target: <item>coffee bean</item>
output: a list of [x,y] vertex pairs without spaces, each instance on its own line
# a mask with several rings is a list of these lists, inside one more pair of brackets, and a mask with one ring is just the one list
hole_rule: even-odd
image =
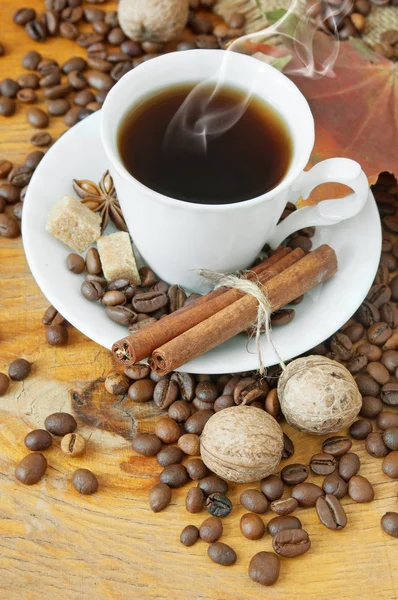
[[85,453],[86,443],[84,437],[77,433],[71,433],[64,436],[61,442],[61,450],[67,455],[72,457],[79,456]]
[[234,565],[237,559],[237,556],[234,550],[229,546],[221,542],[217,542],[211,544],[208,549],[208,555],[210,559],[214,562],[223,566],[229,566]]
[[192,514],[201,512],[203,510],[204,500],[204,495],[201,489],[197,487],[193,487],[188,491],[185,502],[185,506],[187,511]]
[[365,444],[366,449],[368,453],[372,456],[376,458],[381,458],[387,455],[389,451],[383,440],[382,434],[377,432],[372,432],[367,436]]
[[173,446],[162,448],[156,456],[158,464],[164,467],[168,466],[172,464],[177,464],[181,463],[185,455],[180,448]]
[[76,421],[74,417],[68,413],[58,412],[50,415],[46,418],[44,423],[46,430],[55,435],[59,436],[63,436],[69,433],[73,433],[77,427]]
[[122,292],[115,290],[113,291],[107,291],[104,295],[101,300],[101,303],[106,306],[112,306],[124,305],[126,302],[126,297]]
[[339,357],[344,360],[349,360],[352,354],[352,343],[349,337],[343,333],[336,333],[332,338],[330,344],[331,350]]
[[339,476],[347,482],[355,475],[359,472],[360,466],[360,461],[358,456],[354,453],[347,453],[340,459],[339,466]]
[[[138,321],[138,316],[134,312],[135,318],[128,326],[128,329],[131,334],[134,334],[143,329],[156,322],[156,319],[149,317],[139,320]],[[109,309],[106,309],[107,314]],[[110,314],[107,315],[111,318]],[[117,320],[114,317],[113,320]],[[118,308],[120,307],[116,307],[114,308]],[[112,311],[114,310],[116,309],[112,309]]]
[[80,22],[82,20],[83,16],[83,8],[80,6],[68,6],[63,9],[63,10],[61,14],[62,20],[69,23],[76,24]]
[[381,349],[377,346],[370,344],[361,344],[361,345],[357,347],[356,352],[361,356],[367,356],[365,357],[370,361],[377,361],[381,359],[382,353]]
[[383,433],[383,440],[386,446],[391,450],[398,450],[398,427],[391,427],[393,428],[386,429]]
[[201,459],[197,458],[198,459],[192,459],[187,462],[186,467],[189,475],[192,480],[201,480],[208,476],[209,472],[206,466]]
[[166,379],[157,383],[154,389],[153,398],[155,403],[158,407],[162,409],[166,409],[170,406],[176,401],[178,394],[179,390],[178,386],[176,382]]
[[15,476],[20,482],[26,485],[32,485],[38,483],[45,473],[47,466],[47,460],[41,453],[33,452],[23,458],[17,466],[15,470]]
[[265,532],[265,526],[261,518],[256,514],[250,513],[246,513],[241,517],[240,522],[240,529],[243,535],[248,539],[253,540],[257,540],[262,538]]
[[212,410],[199,410],[187,419],[185,423],[185,429],[187,433],[194,433],[200,436],[207,422],[215,412]]
[[126,394],[129,388],[130,383],[128,378],[123,374],[117,371],[109,373],[105,380],[104,385],[107,392],[113,395],[122,395]]
[[398,538],[398,512],[386,512],[381,519],[381,526],[384,532],[393,537]]
[[[130,308],[123,306],[116,306],[112,307],[107,307],[106,312],[107,316],[113,321],[121,325],[129,326],[136,321],[137,317],[136,313]],[[94,300],[99,298],[93,298]]]
[[346,514],[339,500],[333,495],[327,494],[323,497],[318,497],[316,504],[316,509],[319,519],[323,525],[332,530],[341,530],[346,526],[347,522]]
[[383,385],[389,381],[390,375],[388,371],[384,365],[380,363],[376,362],[372,362],[367,365],[367,372],[375,381],[381,385]]
[[10,172],[8,176],[8,180],[10,184],[19,187],[19,188],[24,187],[28,184],[33,174],[33,170],[25,165],[21,165],[21,166],[13,168]]
[[284,467],[281,472],[281,478],[284,483],[290,486],[294,486],[303,482],[308,478],[308,469],[305,465],[297,464],[291,464]]
[[189,478],[186,468],[180,464],[173,464],[165,467],[160,475],[160,481],[166,484],[172,488],[178,488],[183,486],[188,482]]
[[46,88],[43,93],[45,98],[49,100],[55,100],[61,98],[63,98],[69,94],[72,90],[72,86],[69,84],[59,84],[52,87]]
[[250,404],[256,400],[264,397],[264,392],[261,388],[258,380],[253,377],[244,377],[236,384],[234,391],[234,398],[235,404],[239,405],[243,405]]
[[37,95],[34,91],[34,90],[28,88],[24,88],[19,90],[16,97],[19,102],[26,104],[32,104],[36,102],[37,100]]
[[359,415],[369,418],[375,418],[382,411],[383,407],[381,400],[377,398],[369,396],[364,396],[362,400],[362,407]]
[[52,437],[48,431],[40,429],[32,431],[25,436],[24,443],[27,448],[32,451],[43,451],[49,448],[52,444]]
[[287,434],[283,433],[283,448],[281,458],[283,459],[287,459],[293,456],[294,454],[294,445],[292,441],[287,435]]
[[398,479],[398,451],[393,451],[384,458],[382,465],[382,470],[384,474],[393,479]]
[[102,287],[99,283],[94,281],[92,282],[84,281],[81,286],[81,292],[84,297],[88,300],[93,302],[98,300],[102,297],[104,292]]
[[9,366],[8,373],[10,379],[17,381],[23,380],[30,374],[31,370],[31,365],[26,359],[17,359],[12,362]]
[[33,135],[30,140],[32,144],[38,147],[44,147],[50,145],[52,141],[51,135],[47,132],[40,132]]
[[98,489],[98,482],[97,478],[90,470],[81,468],[75,471],[72,476],[72,483],[75,490],[82,494],[86,495],[90,495],[95,493]]
[[17,81],[18,86],[21,88],[29,88],[33,90],[38,88],[39,86],[39,77],[37,74],[33,73],[25,73],[23,74],[18,76],[16,81]]
[[271,586],[278,580],[280,569],[280,561],[277,555],[271,552],[262,551],[254,555],[250,562],[248,570],[248,574],[251,580],[264,586]]
[[75,253],[72,253],[67,256],[67,268],[72,272],[76,274],[80,274],[84,271],[86,266],[85,263],[84,259],[79,255]]
[[42,319],[42,323],[47,326],[50,325],[57,325],[64,324],[65,320],[61,314],[51,305],[46,309]]
[[281,499],[273,501],[270,506],[272,511],[278,515],[283,516],[288,515],[296,510],[298,506],[297,500],[293,498],[288,498],[284,499]]
[[278,500],[282,497],[284,491],[284,487],[283,483],[280,478],[274,475],[271,475],[261,480],[260,486],[262,492],[270,502]]
[[43,152],[39,150],[35,150],[37,151],[30,152],[26,157],[24,162],[24,166],[33,171],[35,170],[40,162],[44,156]]
[[10,161],[6,160],[0,160],[0,179],[6,178],[12,169],[13,165]]
[[209,496],[206,500],[206,508],[209,513],[214,516],[223,518],[229,515],[232,509],[232,504],[230,500],[225,495],[218,493],[214,493]]
[[67,0],[45,0],[45,7],[49,10],[55,10],[56,12],[60,12],[65,8],[67,4]]
[[203,478],[199,481],[198,486],[202,491],[207,498],[210,494],[219,493],[226,495],[228,491],[228,483],[216,475],[210,475]]
[[112,77],[106,73],[93,69],[86,72],[86,78],[89,84],[89,86],[102,91],[106,91],[110,90],[114,83]]
[[352,343],[355,343],[362,339],[364,335],[364,328],[362,324],[358,323],[355,323],[350,325],[344,329],[344,334],[349,337]]
[[381,260],[381,264],[386,266],[389,272],[392,272],[396,270],[397,266],[397,260],[395,256],[390,252],[382,252],[380,262]]
[[195,391],[196,397],[204,402],[209,403],[213,402],[218,398],[218,393],[217,386],[213,383],[207,381],[197,384]]
[[351,499],[358,503],[367,502],[371,502],[374,497],[374,491],[373,487],[367,479],[361,476],[357,475],[350,479],[348,486],[348,492]]
[[322,448],[323,452],[330,454],[336,457],[341,456],[348,452],[352,446],[352,442],[348,437],[344,436],[335,436],[326,439],[323,443]]
[[49,345],[54,346],[65,346],[68,342],[69,336],[68,331],[64,325],[50,325],[52,326],[47,326],[45,331],[46,341]]
[[198,528],[193,525],[187,525],[182,531],[180,535],[180,542],[186,546],[189,547],[195,544],[199,537],[199,532]]
[[132,305],[134,309],[138,312],[145,313],[151,313],[167,305],[168,300],[166,295],[160,292],[145,292],[136,294],[132,301]]
[[355,355],[347,362],[346,366],[350,373],[354,374],[358,373],[367,367],[368,360],[366,356]]
[[287,529],[301,529],[302,525],[300,521],[297,517],[291,516],[278,516],[280,517],[275,517],[269,521],[267,526],[268,532],[273,538],[276,535],[280,532]]
[[193,376],[187,373],[181,373],[177,372],[172,375],[171,379],[176,381],[179,386],[181,395],[183,400],[187,401],[191,401],[195,396],[195,389],[196,385]]
[[41,129],[47,127],[49,123],[49,119],[47,114],[43,110],[39,108],[34,107],[28,109],[27,114],[27,119],[30,125],[36,128],[40,128]]
[[312,483],[300,483],[293,488],[291,496],[298,501],[300,507],[306,508],[315,506],[317,498],[324,495],[323,490],[319,486]]
[[360,323],[365,327],[369,327],[380,320],[380,314],[378,309],[371,303],[365,300],[358,310],[357,317]]
[[389,373],[393,374],[396,370],[398,367],[398,352],[395,350],[388,350],[382,353],[381,363],[385,366]]
[[[184,401],[180,400],[172,403],[169,407],[168,412],[168,416],[174,420],[179,423],[185,422],[192,414],[192,408],[190,404]],[[155,389],[155,395],[156,393],[156,387]]]
[[20,187],[16,186],[9,183],[0,184],[0,198],[3,198],[7,204],[14,204],[20,200]]
[[398,301],[398,277],[397,275],[391,280],[390,284],[391,292],[391,297],[394,302]]
[[200,538],[204,541],[209,543],[213,543],[220,539],[223,531],[223,527],[221,519],[213,516],[209,517],[203,521],[199,529]]
[[384,303],[389,301],[391,297],[391,289],[387,285],[383,284],[377,284],[372,286],[366,298],[366,300],[374,305],[378,309],[380,309]]
[[0,373],[0,397],[4,395],[5,395],[8,390],[9,386],[10,383],[9,378],[6,374],[2,373]]
[[15,23],[20,26],[24,26],[31,21],[33,21],[36,17],[36,12],[34,9],[30,8],[20,8],[14,13],[13,18],[14,23]]
[[[108,285],[108,291],[113,291],[115,290],[123,292],[127,300],[131,300],[135,292],[136,288],[135,284],[128,279],[122,279],[112,280]],[[132,368],[134,367],[142,372],[142,369],[146,369],[149,375],[150,370],[148,366],[140,364],[127,368]],[[132,379],[137,379],[144,378],[141,376],[139,377],[131,376]]]
[[377,397],[380,392],[380,386],[368,375],[363,374],[359,374],[355,379],[359,390],[363,397],[367,397],[368,396],[373,397]]
[[5,96],[1,96],[0,99],[0,116],[4,116],[7,117],[12,116],[15,112],[16,108],[16,104],[14,99]]
[[178,440],[178,444],[182,451],[186,454],[190,456],[196,456],[200,455],[200,439],[198,435],[194,434],[183,434]]
[[327,476],[323,481],[322,488],[325,494],[333,495],[340,499],[344,497],[347,494],[348,488],[346,481],[335,472],[335,473]]
[[388,383],[383,385],[381,393],[381,399],[383,403],[394,406],[398,405],[398,383]]
[[20,232],[20,227],[16,218],[10,215],[3,213],[5,214],[0,214],[0,236],[8,238],[15,238],[19,236]]
[[[177,442],[181,436],[181,432],[180,427],[174,420],[169,417],[163,417],[156,423],[155,428],[155,433],[163,442],[168,444]],[[130,388],[134,386],[141,386],[140,389],[144,383],[149,382],[153,385],[155,384],[150,380],[141,380],[136,382]],[[129,393],[130,396],[130,390]]]
[[272,543],[274,551],[281,556],[288,558],[296,557],[302,555],[310,549],[311,543],[307,532],[301,529],[286,529],[276,534],[273,538]]
[[376,423],[379,428],[385,430],[392,428],[398,427],[398,413],[396,413],[385,411],[387,412],[382,412],[378,415]]
[[[0,91],[1,95],[7,97],[11,98],[15,98],[19,89],[22,87],[30,87],[28,86],[22,86],[20,85],[15,81],[9,78],[4,78],[0,83]],[[33,76],[36,77],[38,76]]]
[[33,50],[32,51],[28,51],[23,57],[21,63],[23,68],[31,70],[36,70],[41,60],[41,55],[37,52]]
[[50,115],[57,116],[62,116],[66,114],[70,108],[70,104],[68,100],[60,98],[49,102],[48,107],[48,111]]
[[376,345],[381,346],[386,343],[387,340],[391,337],[392,333],[391,327],[387,323],[379,322],[380,323],[375,323],[369,328],[367,333],[368,339],[371,343]]
[[215,412],[219,412],[221,410],[235,406],[235,403],[232,396],[222,395],[214,402],[213,408]]
[[[142,379],[134,382],[129,388],[128,393],[130,399],[136,402],[146,402],[152,400],[155,387],[154,382],[149,379]],[[157,423],[159,431],[163,430],[163,419]],[[162,432],[166,435],[165,431]],[[155,428],[155,434],[156,432],[156,426]],[[174,438],[173,441],[177,441]],[[173,443],[171,442],[165,442],[168,443]]]
[[73,70],[75,71],[70,71],[67,77],[70,84],[73,88],[74,89],[79,91],[87,87],[87,81],[84,75],[81,71],[79,71]]
[[47,37],[47,28],[44,24],[39,21],[31,20],[25,26],[25,30],[30,37],[35,41],[40,42],[44,42]]
[[311,457],[310,462],[310,467],[313,473],[320,475],[328,475],[332,473],[336,470],[337,463],[335,458],[331,454],[325,453],[317,453]]
[[268,500],[261,491],[254,489],[247,489],[241,494],[240,499],[240,503],[248,510],[254,513],[263,514],[267,511],[268,507]]
[[352,438],[358,440],[362,440],[366,439],[367,435],[372,432],[372,425],[370,421],[365,419],[359,419],[352,424],[349,429],[349,433]]
[[148,433],[139,433],[134,436],[132,443],[132,449],[139,454],[146,456],[156,456],[160,451],[162,446],[162,442],[156,435]]

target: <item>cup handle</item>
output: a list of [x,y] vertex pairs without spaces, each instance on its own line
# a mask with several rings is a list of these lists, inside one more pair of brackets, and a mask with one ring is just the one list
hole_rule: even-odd
[[283,240],[293,233],[306,227],[320,225],[332,225],[356,215],[361,211],[367,201],[369,189],[368,179],[357,162],[346,158],[331,158],[318,163],[310,170],[301,173],[291,186],[291,191],[306,199],[314,188],[323,183],[330,182],[345,184],[352,189],[355,193],[340,199],[327,199],[314,206],[304,207],[294,212],[277,225],[268,242],[272,249],[278,247]]

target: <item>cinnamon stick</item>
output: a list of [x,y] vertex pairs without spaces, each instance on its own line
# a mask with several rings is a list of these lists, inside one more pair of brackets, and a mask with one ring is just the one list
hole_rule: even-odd
[[[154,351],[150,360],[150,365],[155,372],[162,375],[167,374],[224,342],[245,330],[256,320],[258,305],[257,301],[253,296],[245,295],[234,303]],[[323,245],[300,260],[270,280],[263,287],[273,313],[296,298],[329,279],[337,270],[337,260],[334,250],[327,245]]]
[[[161,320],[138,332],[115,342],[112,348],[113,355],[117,363],[124,367],[132,365],[149,356],[154,350],[228,306],[243,295],[240,291],[227,288],[219,288],[199,298],[191,304],[165,317]],[[265,272],[270,273],[270,269],[286,256],[293,254],[290,248],[284,248],[277,252],[269,258],[264,260],[245,275],[249,279],[265,276]],[[281,271],[272,269],[275,274]],[[288,261],[287,266],[292,263]]]

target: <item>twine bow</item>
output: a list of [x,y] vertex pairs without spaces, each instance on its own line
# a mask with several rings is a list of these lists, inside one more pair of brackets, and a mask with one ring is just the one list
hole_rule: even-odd
[[217,289],[221,287],[227,287],[239,290],[243,293],[251,295],[257,300],[258,304],[257,319],[256,318],[255,331],[256,349],[260,366],[259,371],[262,376],[264,373],[264,367],[262,359],[261,344],[261,333],[264,329],[268,342],[272,346],[281,367],[283,370],[287,367],[278,352],[273,342],[271,332],[271,318],[272,310],[264,288],[261,284],[256,274],[252,272],[254,279],[250,280],[234,274],[227,275],[223,273],[207,270],[201,270],[200,274]]

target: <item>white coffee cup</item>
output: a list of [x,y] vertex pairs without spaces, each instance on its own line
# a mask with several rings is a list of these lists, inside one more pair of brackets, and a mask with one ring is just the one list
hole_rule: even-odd
[[[276,69],[254,58],[236,53],[217,50],[193,50],[167,54],[144,63],[126,74],[109,93],[102,109],[101,126],[101,138],[108,157],[118,196],[132,239],[147,264],[166,282],[178,284],[190,290],[203,291],[207,286],[198,272],[203,269],[227,273],[246,268],[251,264],[266,242],[275,248],[290,234],[307,226],[332,225],[359,213],[365,204],[368,194],[368,181],[359,164],[347,158],[332,158],[319,163],[309,171],[304,172],[314,146],[314,121],[307,101],[295,85]],[[118,150],[118,129],[125,116],[145,98],[173,85],[202,82],[221,73],[225,84],[247,91],[252,90],[255,95],[269,103],[282,115],[290,131],[293,143],[293,153],[290,165],[282,181],[273,189],[256,198],[232,204],[211,205],[190,203],[167,197],[146,187],[131,175],[124,166]],[[288,201],[295,203],[301,197],[306,199],[314,188],[324,182],[338,182],[350,187],[354,193],[342,199],[326,200],[315,206],[300,208],[278,225],[279,219]]]

